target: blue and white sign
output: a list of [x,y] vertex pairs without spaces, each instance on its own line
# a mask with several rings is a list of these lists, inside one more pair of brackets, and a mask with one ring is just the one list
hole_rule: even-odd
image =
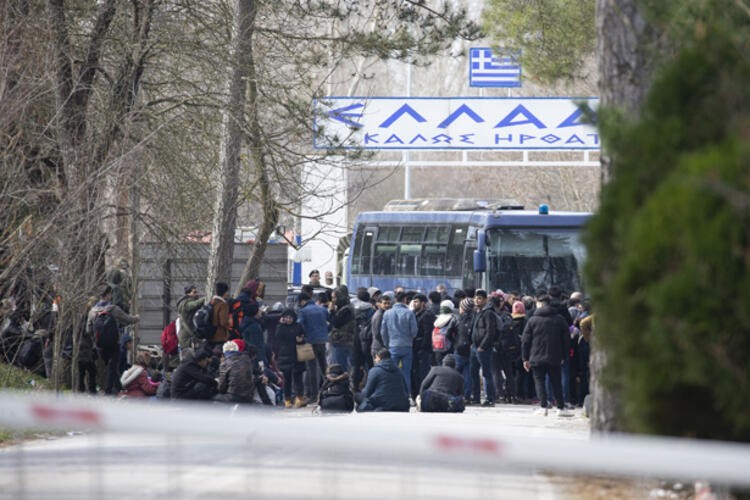
[[470,48],[469,55],[469,85],[472,87],[500,87],[505,88],[521,86],[521,67],[518,61],[517,55],[507,54],[497,54],[490,48]]
[[427,150],[599,150],[599,137],[595,126],[586,122],[584,109],[596,110],[598,98],[542,98],[462,97],[440,98],[388,97],[327,97],[314,101],[314,145],[316,149]]

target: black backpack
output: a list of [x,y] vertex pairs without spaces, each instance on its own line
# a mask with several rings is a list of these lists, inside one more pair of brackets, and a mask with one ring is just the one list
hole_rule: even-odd
[[363,347],[367,351],[369,351],[373,339],[372,335],[371,322],[372,316],[374,315],[375,309],[367,308],[365,309],[358,309],[355,316],[356,322],[356,326],[360,342]]
[[111,352],[119,350],[119,330],[115,318],[111,315],[109,311],[99,311],[95,316],[92,323],[95,341],[98,348],[104,351]]
[[216,331],[216,328],[213,324],[213,304],[210,302],[201,306],[195,313],[193,317],[193,331],[196,337],[206,340],[212,338]]

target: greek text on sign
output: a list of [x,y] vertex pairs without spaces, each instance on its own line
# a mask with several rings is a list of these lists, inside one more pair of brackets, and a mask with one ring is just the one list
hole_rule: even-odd
[[594,111],[598,104],[598,98],[512,98],[490,97],[421,98],[405,97],[327,97],[315,101],[314,146],[319,149],[426,150],[472,150],[476,149],[525,150],[599,150],[599,137],[595,126],[588,122],[586,109]]

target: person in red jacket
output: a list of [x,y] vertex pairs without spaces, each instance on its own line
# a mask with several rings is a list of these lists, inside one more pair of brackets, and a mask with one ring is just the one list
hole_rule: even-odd
[[143,353],[139,353],[136,357],[135,361],[131,367],[122,374],[121,378],[121,382],[123,389],[120,395],[129,398],[142,398],[155,396],[160,382],[156,382],[151,379],[147,371],[148,361],[147,355]]

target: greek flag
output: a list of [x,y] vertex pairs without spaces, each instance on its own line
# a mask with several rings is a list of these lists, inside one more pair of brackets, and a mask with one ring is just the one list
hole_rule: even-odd
[[517,54],[494,55],[492,48],[470,48],[469,61],[469,81],[470,87],[521,87],[521,67],[517,60]]

